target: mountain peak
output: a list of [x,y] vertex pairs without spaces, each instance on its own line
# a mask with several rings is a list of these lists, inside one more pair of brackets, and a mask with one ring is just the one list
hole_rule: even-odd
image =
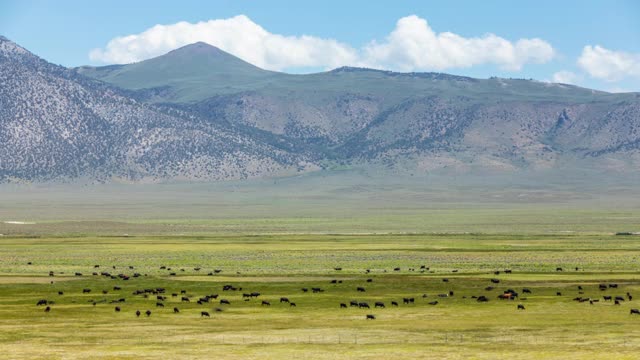
[[192,54],[190,55],[197,54],[212,54],[227,55],[232,57],[234,56],[224,51],[217,47],[212,45],[205,42],[200,41],[195,43],[189,44],[173,50],[165,55],[176,54]]

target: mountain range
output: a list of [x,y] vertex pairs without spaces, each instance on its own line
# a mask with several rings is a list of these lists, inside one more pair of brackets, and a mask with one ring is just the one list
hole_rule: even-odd
[[189,44],[159,57],[127,65],[67,68],[45,61],[4,37],[0,37],[0,178],[1,182],[67,180],[154,182],[179,181],[209,181],[279,176],[334,169],[383,169],[399,176],[417,173],[439,173],[474,174],[481,173],[562,172],[577,168],[634,177],[640,168],[640,93],[608,93],[569,85],[522,79],[489,78],[481,79],[437,73],[404,73],[347,67],[314,74],[289,74],[263,70],[206,43]]

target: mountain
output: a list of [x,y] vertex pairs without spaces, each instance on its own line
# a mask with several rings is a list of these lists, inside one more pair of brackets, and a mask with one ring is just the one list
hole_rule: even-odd
[[109,181],[223,180],[288,175],[321,169],[358,169],[374,174],[381,172],[401,177],[419,173],[511,176],[531,172],[556,176],[588,172],[634,178],[640,169],[640,93],[614,94],[573,86],[520,79],[481,79],[437,73],[405,73],[346,67],[314,74],[296,75],[263,70],[206,43],[189,45],[152,59],[133,64],[69,69],[48,63],[3,37],[0,46],[0,181],[18,179],[37,180],[88,178]]
[[282,150],[233,130],[213,124],[179,110],[144,104],[127,96],[127,92],[78,74],[74,71],[48,63],[2,36],[0,40],[0,160],[0,181],[19,180],[39,181],[80,178],[95,179],[102,181],[219,180],[247,178],[294,172],[304,169],[307,163],[301,156]]
[[[156,76],[153,82],[137,81],[131,87],[123,81],[111,81],[108,75],[110,67],[101,67],[79,72],[134,91],[140,99],[186,109],[212,121],[257,129],[298,144],[298,148],[311,149],[319,157],[346,163],[380,163],[425,171],[443,168],[455,168],[464,171],[474,168],[509,170],[579,167],[592,167],[603,170],[638,170],[640,142],[640,93],[612,94],[565,84],[555,84],[531,80],[494,78],[480,79],[437,73],[404,73],[345,67],[322,73],[299,75],[262,71],[212,46],[198,43],[140,63],[119,66],[132,79],[138,79],[155,68],[157,63],[171,63],[189,55],[195,49],[216,55],[202,66],[187,69],[177,78],[169,72]],[[221,72],[234,78],[226,83],[182,82],[183,78],[208,78]],[[156,96],[151,99],[145,94],[155,91]],[[165,96],[156,89],[164,89]]]

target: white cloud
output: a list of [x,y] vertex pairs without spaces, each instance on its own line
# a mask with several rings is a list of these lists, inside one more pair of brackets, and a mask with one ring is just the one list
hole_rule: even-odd
[[640,54],[633,54],[620,51],[612,51],[597,45],[593,46],[588,45],[584,47],[581,55],[578,60],[578,65],[592,77],[611,82],[622,80],[626,78],[633,77],[640,78]]
[[450,32],[436,33],[431,29],[426,20],[413,15],[398,20],[396,27],[383,42],[372,41],[364,50],[364,56],[363,63],[367,66],[382,68],[397,69],[405,71],[418,70],[442,70],[450,68],[464,68],[482,64],[495,64],[507,70],[520,70],[525,63],[542,63],[550,61],[554,55],[554,51],[550,44],[540,39],[521,39],[513,43],[491,33],[479,38],[466,38]]
[[206,42],[260,67],[275,70],[296,67],[335,67],[356,61],[356,52],[349,46],[334,40],[304,35],[300,36],[285,36],[269,32],[244,15],[240,15],[231,18],[194,23],[182,22],[170,25],[157,25],[139,34],[113,38],[104,49],[95,49],[90,52],[90,59],[97,62],[110,63],[131,63],[161,55],[179,47],[200,41]]
[[576,84],[579,79],[580,81],[581,77],[580,76],[570,71],[563,71],[565,70],[554,73],[552,77],[552,82],[557,83],[572,84]]
[[399,19],[394,30],[382,42],[372,41],[360,50],[333,39],[326,39],[308,35],[290,36],[270,33],[244,15],[228,18],[196,23],[181,22],[170,25],[157,25],[141,33],[112,39],[104,48],[91,50],[90,57],[92,61],[106,63],[130,63],[158,56],[176,48],[199,41],[206,42],[260,67],[272,70],[312,67],[333,68],[346,65],[371,67],[405,71],[439,70],[468,67],[484,64],[493,64],[512,71],[520,70],[524,64],[548,62],[554,57],[554,49],[548,43],[540,39],[520,39],[513,43],[491,33],[479,38],[466,38],[449,32],[435,33],[425,20],[414,15]]

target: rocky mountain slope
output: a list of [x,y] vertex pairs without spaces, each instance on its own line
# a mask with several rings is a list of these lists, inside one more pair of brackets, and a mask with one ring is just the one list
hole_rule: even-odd
[[573,86],[520,79],[479,79],[436,73],[401,73],[355,68],[341,68],[322,73],[295,75],[262,70],[203,42],[189,45],[159,57],[133,64],[69,69],[52,65],[6,39],[0,39],[0,178],[37,180],[84,177],[103,180],[124,179],[132,181],[213,180],[281,175],[344,166],[369,169],[384,167],[401,176],[417,172],[453,171],[471,174],[478,172],[551,171],[562,172],[572,168],[626,174],[640,171],[640,93],[611,94]]
[[128,96],[126,92],[80,75],[68,69],[48,63],[5,38],[0,39],[0,181],[16,179],[37,180],[65,179],[82,177],[101,180],[150,181],[178,179],[191,180],[215,180],[264,176],[303,169],[309,165],[301,156],[289,153],[233,130],[213,124],[178,110],[143,104]]

